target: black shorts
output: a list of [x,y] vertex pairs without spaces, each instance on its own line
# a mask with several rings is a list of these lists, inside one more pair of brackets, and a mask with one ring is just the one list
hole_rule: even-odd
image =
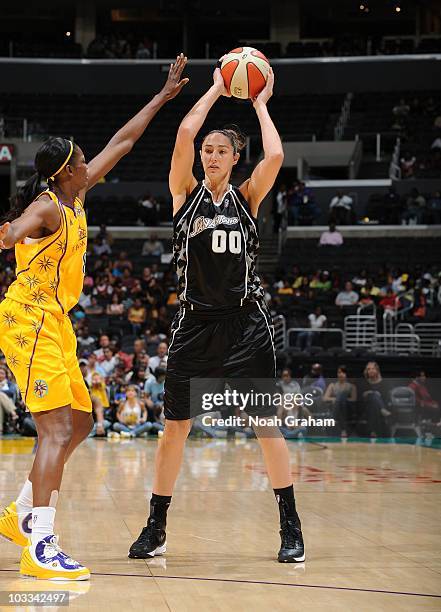
[[[166,419],[179,420],[189,419],[205,412],[197,398],[200,389],[211,393],[215,393],[224,389],[226,384],[234,384],[235,388],[247,390],[251,380],[267,381],[270,385],[275,382],[276,368],[273,327],[271,316],[264,303],[251,302],[224,314],[192,310],[186,305],[181,306],[172,323],[164,396],[164,414]],[[271,406],[264,410],[254,411],[260,416],[269,416],[275,412]],[[246,409],[247,414],[252,415],[253,409]]]

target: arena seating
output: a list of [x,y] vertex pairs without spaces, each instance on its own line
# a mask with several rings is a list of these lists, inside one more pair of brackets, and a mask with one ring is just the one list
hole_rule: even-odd
[[[137,96],[77,96],[61,95],[57,96],[37,95],[32,96],[11,95],[2,97],[3,114],[28,118],[30,132],[41,136],[59,134],[67,136],[72,135],[84,150],[88,159],[96,154],[119,127],[147,103],[148,99]],[[182,95],[161,110],[160,119],[155,118],[146,135],[136,146],[131,155],[121,161],[107,179],[132,180],[167,180],[171,152],[179,123],[197,99]],[[344,99],[342,95],[315,96],[311,95],[276,97],[271,101],[271,110],[280,131],[291,140],[311,140],[313,133],[319,139],[323,137],[332,113],[338,112]],[[216,105],[216,113],[209,115],[205,127],[205,131],[231,123],[238,124],[244,133],[251,136],[260,134],[257,119],[250,104],[237,101],[232,112],[231,101],[222,99]],[[254,154],[260,154],[260,147],[255,147]]]

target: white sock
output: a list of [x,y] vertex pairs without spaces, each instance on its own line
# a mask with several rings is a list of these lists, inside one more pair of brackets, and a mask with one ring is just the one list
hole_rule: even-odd
[[54,535],[54,523],[56,510],[55,507],[47,506],[45,507],[34,507],[32,511],[32,533],[31,538],[32,544],[35,544],[49,535]]
[[32,482],[26,480],[16,500],[17,512],[19,514],[23,513],[27,514],[32,512],[33,502]]

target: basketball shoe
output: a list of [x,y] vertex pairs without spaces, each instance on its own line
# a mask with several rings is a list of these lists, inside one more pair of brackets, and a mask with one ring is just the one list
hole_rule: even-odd
[[166,552],[166,532],[162,525],[153,517],[148,517],[147,526],[143,528],[138,538],[132,545],[130,548],[128,556],[130,558],[139,558],[143,559],[153,557],[156,555],[160,555]]
[[33,577],[39,579],[63,581],[68,580],[86,580],[90,578],[90,574],[89,570],[63,552],[58,544],[58,536],[50,535],[35,543],[31,543],[23,549],[20,565],[20,575]]
[[10,505],[5,508],[0,516],[0,535],[17,545],[23,547],[28,544],[28,537],[30,537],[31,531],[29,524],[32,518],[32,513],[29,513],[25,518],[20,521],[17,512],[16,503],[14,500]]
[[278,555],[278,561],[281,563],[302,563],[305,559],[304,545],[300,522],[299,520],[286,519],[282,520],[280,533],[281,541],[281,546]]

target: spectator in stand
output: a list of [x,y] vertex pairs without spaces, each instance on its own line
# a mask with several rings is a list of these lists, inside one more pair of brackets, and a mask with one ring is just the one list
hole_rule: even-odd
[[319,388],[324,393],[326,386],[326,381],[323,375],[322,370],[322,366],[320,363],[316,363],[311,366],[310,373],[303,378],[302,385],[303,390],[307,387]]
[[386,312],[394,312],[398,309],[399,305],[399,301],[397,297],[391,287],[387,291],[385,296],[380,300],[379,304],[382,309]]
[[144,339],[142,338],[137,338],[134,340],[133,347],[133,364],[136,369],[138,366],[140,357],[144,354],[146,354],[146,344]]
[[360,303],[366,304],[374,302],[376,298],[380,295],[380,288],[374,285],[374,282],[372,278],[368,278],[365,286],[361,288],[361,298]]
[[131,271],[129,268],[125,267],[122,274],[121,281],[122,286],[126,291],[130,291],[133,287],[135,283],[135,280],[131,273]]
[[122,271],[126,270],[127,268],[131,273],[133,270],[133,263],[128,257],[128,253],[125,251],[121,251],[118,258],[115,262],[115,267]]
[[416,405],[421,419],[430,421],[434,423],[439,423],[441,415],[439,402],[433,399],[429,390],[427,387],[427,376],[425,371],[421,369],[416,371],[413,376],[412,382],[409,384],[409,388],[412,389],[415,395]]
[[110,245],[100,236],[96,236],[93,243],[92,249],[93,255],[100,257],[104,254],[106,254],[110,255],[112,251]]
[[133,304],[128,311],[128,319],[132,326],[132,333],[137,336],[140,334],[143,326],[146,321],[147,312],[145,307],[142,303],[141,298],[136,298]]
[[286,279],[282,281],[281,282],[279,288],[278,287],[277,293],[280,295],[293,295],[294,291],[292,285],[292,279]]
[[98,300],[96,296],[92,296],[91,300],[91,304],[84,309],[85,314],[88,315],[102,315],[104,311],[104,308],[98,302]]
[[301,226],[312,225],[315,220],[320,214],[320,208],[316,205],[314,196],[311,189],[307,188],[304,182],[297,181],[294,186],[293,190],[291,194],[289,203],[294,223]]
[[400,196],[397,194],[395,186],[390,186],[387,193],[383,196],[383,208],[380,215],[380,220],[387,224],[399,224],[401,216],[402,208],[402,204]]
[[285,184],[281,184],[277,192],[275,200],[274,213],[274,222],[273,229],[274,233],[278,233],[279,229],[284,226],[284,219],[286,218],[288,206],[288,196],[286,186]]
[[281,378],[277,381],[277,385],[280,389],[283,394],[293,394],[300,393],[301,389],[299,383],[292,379],[292,372],[290,368],[285,368],[281,374]]
[[315,290],[319,293],[324,293],[330,291],[332,288],[332,281],[331,283],[329,272],[325,270],[324,272],[318,273],[316,278],[312,280],[310,284],[310,288]]
[[336,305],[342,308],[348,307],[352,307],[357,305],[359,300],[359,296],[353,289],[352,282],[348,281],[345,284],[345,289],[339,292],[335,300]]
[[406,117],[409,115],[410,109],[409,105],[406,102],[404,98],[401,98],[398,104],[394,107],[392,111],[395,116],[398,117]]
[[135,438],[147,433],[152,429],[152,423],[147,420],[147,411],[146,406],[143,400],[139,399],[137,388],[133,385],[128,385],[126,393],[126,399],[120,401],[117,411],[117,421],[113,425],[113,431],[122,437],[127,438]]
[[125,309],[120,299],[119,294],[115,291],[112,295],[110,303],[106,305],[106,314],[113,317],[121,317],[124,313]]
[[18,396],[18,390],[16,384],[8,380],[8,373],[6,368],[0,365],[0,435],[4,434],[4,428],[5,416],[10,418],[14,421],[17,421],[18,417],[16,409],[16,404]]
[[163,413],[164,403],[164,389],[166,370],[159,367],[154,372],[154,377],[145,382],[144,390],[146,397],[146,402],[149,412],[149,419],[152,423],[152,430],[157,431],[162,431],[164,428],[163,420],[164,421]]
[[406,151],[400,161],[401,174],[403,179],[409,178],[413,178],[415,174],[416,157],[412,155],[409,151]]
[[314,312],[308,315],[308,320],[311,331],[303,331],[298,334],[296,342],[297,347],[303,350],[310,347],[313,343],[313,341],[319,338],[319,333],[322,329],[326,327],[327,319],[325,315],[324,315],[320,306],[317,306],[314,311]]
[[118,339],[113,339],[110,343],[110,347],[114,351],[114,355],[117,360],[117,365],[115,370],[115,374],[118,368],[122,367],[124,373],[125,372],[131,369],[133,362],[133,355],[130,354],[122,350],[121,345],[121,341],[118,336]]
[[[307,434],[307,426],[296,425],[294,419],[307,419],[312,416],[311,413],[306,406],[300,404],[291,397],[284,397],[284,404],[278,407],[277,416],[283,424],[279,428],[285,439],[296,439]],[[287,421],[287,417],[291,417],[289,421]]]
[[417,188],[412,188],[410,193],[406,200],[406,209],[402,215],[402,225],[407,223],[412,224],[421,223],[423,212],[426,206],[426,201],[423,195],[420,194]]
[[109,402],[108,395],[105,383],[103,377],[96,372],[92,374],[90,389],[90,394],[92,401],[96,401],[100,403],[104,410],[109,408]]
[[341,233],[336,229],[335,223],[329,223],[329,229],[323,232],[320,237],[319,246],[341,246],[343,243],[343,237]]
[[389,427],[386,421],[391,414],[387,407],[389,404],[389,396],[390,390],[388,384],[383,380],[378,363],[374,362],[368,362],[364,371],[364,380],[360,386],[360,396],[363,401],[365,415],[369,432],[371,437],[387,437],[389,434]]
[[353,202],[352,198],[341,191],[338,191],[336,195],[331,201],[329,206],[330,214],[329,224],[347,225],[352,224],[354,220],[354,215],[352,206]]
[[150,59],[151,57],[151,53],[149,49],[145,46],[144,42],[140,41],[138,45],[136,53],[136,59]]
[[102,334],[99,336],[98,345],[99,343],[99,348],[94,351],[95,356],[96,355],[98,362],[101,362],[104,358],[104,349],[110,345],[110,339],[108,335],[109,334]]
[[164,252],[164,247],[162,243],[158,238],[156,234],[152,234],[150,238],[144,242],[141,255],[144,256],[160,257]]
[[84,325],[81,330],[78,336],[77,335],[78,354],[82,354],[86,351],[88,352],[93,351],[96,347],[96,338],[90,334],[88,325]]
[[105,378],[105,371],[101,367],[100,363],[98,362],[96,354],[94,353],[83,353],[83,361],[86,361],[87,365],[85,368],[83,375],[88,387],[90,388],[92,384],[92,375],[96,373]]
[[160,342],[157,348],[157,355],[150,358],[150,368],[153,372],[160,367],[166,369],[166,366],[168,358],[168,346],[167,342]]
[[347,429],[349,403],[355,404],[357,397],[357,390],[355,386],[347,380],[347,370],[345,365],[340,365],[337,370],[337,381],[329,384],[324,395],[323,400],[332,403],[334,411],[334,416],[342,437],[347,437]]
[[310,280],[308,276],[303,276],[302,281],[300,286],[294,290],[294,295],[297,297],[312,300],[314,297],[314,292],[309,286]]
[[423,289],[419,288],[414,291],[414,306],[412,312],[413,321],[412,322],[416,323],[421,322],[421,320],[425,318],[427,313],[427,299],[424,293]]
[[106,226],[105,224],[101,224],[98,232],[96,236],[97,237],[101,238],[103,240],[110,246],[113,244],[113,238],[112,234],[108,231]]
[[84,286],[83,290],[80,295],[79,301],[79,305],[83,310],[87,307],[91,307],[91,298],[92,288],[89,286]]
[[106,378],[112,376],[118,363],[118,359],[114,356],[114,350],[110,346],[105,348],[104,348],[103,352],[104,358],[100,363],[102,370],[104,370]]
[[158,223],[158,210],[157,204],[154,199],[151,195],[147,193],[140,199],[139,203],[141,207],[142,215],[142,220],[145,226],[156,226]]

